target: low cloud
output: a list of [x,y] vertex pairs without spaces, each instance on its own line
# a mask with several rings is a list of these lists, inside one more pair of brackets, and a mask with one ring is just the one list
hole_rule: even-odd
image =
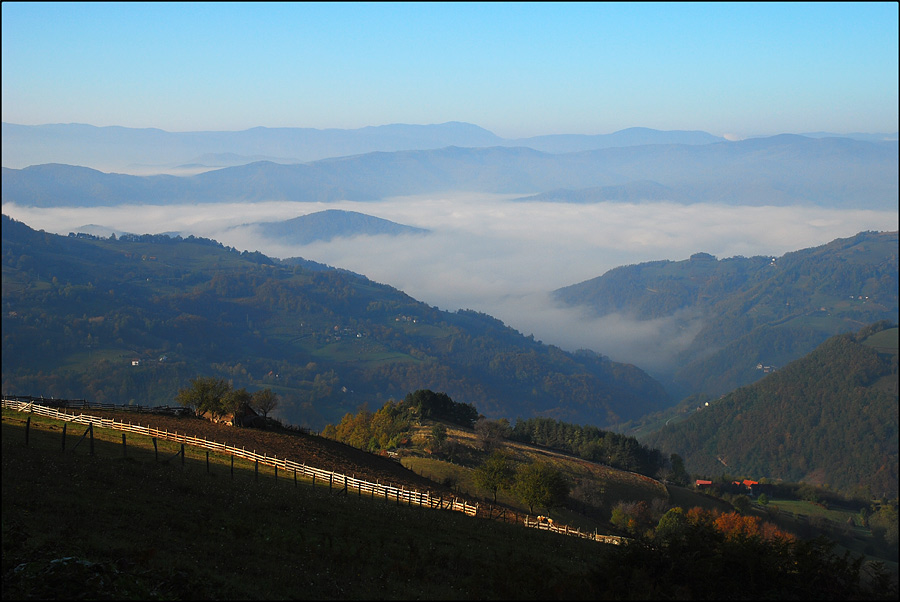
[[[866,230],[897,230],[898,211],[842,210],[807,207],[753,207],[659,202],[578,204],[514,202],[515,195],[460,194],[441,196],[395,198],[373,203],[309,203],[275,202],[169,206],[137,206],[43,209],[4,204],[2,212],[37,229],[66,234],[90,223],[132,233],[179,232],[212,238],[241,250],[257,250],[274,257],[300,257],[343,268],[397,288],[419,300],[446,310],[471,309],[490,314],[523,333],[568,350],[587,348],[647,369],[663,369],[674,353],[689,343],[700,323],[680,317],[636,323],[619,316],[592,318],[581,308],[559,308],[548,295],[552,290],[594,278],[617,266],[664,259],[678,261],[702,250],[720,258],[758,255],[779,256],[798,249],[816,246]],[[326,209],[345,209],[431,230],[429,235],[357,237],[293,247],[261,237],[253,223],[288,219]]]

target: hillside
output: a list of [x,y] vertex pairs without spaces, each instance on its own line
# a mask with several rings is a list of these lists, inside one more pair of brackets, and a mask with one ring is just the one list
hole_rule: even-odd
[[211,240],[150,235],[102,239],[86,235],[63,237],[33,230],[3,216],[2,388],[5,393],[87,399],[96,402],[154,405],[171,403],[177,391],[198,376],[218,376],[250,391],[270,386],[283,400],[278,414],[290,423],[319,429],[365,403],[374,408],[417,389],[433,389],[474,405],[488,417],[546,415],[581,423],[604,425],[641,416],[671,404],[661,385],[635,366],[619,364],[595,353],[572,354],[526,337],[492,317],[472,311],[444,312],[417,301],[399,291],[356,274],[299,261],[277,262],[258,253],[237,252]]
[[[185,463],[158,458],[147,438],[129,436],[127,453],[118,432],[96,428],[93,450],[73,448],[79,433],[68,430],[66,453],[60,453],[60,424],[34,415],[26,432],[22,412],[3,411],[3,599],[222,599],[636,599],[658,599],[675,590],[696,599],[811,599],[832,595],[839,599],[894,599],[897,580],[881,568],[835,552],[827,541],[801,542],[750,517],[673,508],[663,518],[682,519],[680,533],[654,528],[643,538],[614,546],[489,519],[405,505],[281,477],[247,464],[230,466],[227,458],[192,453]],[[241,439],[248,429],[220,428],[225,439]],[[60,499],[71,520],[60,530]],[[160,441],[160,457],[178,446]],[[653,523],[667,523],[655,517],[667,507],[654,505]],[[749,585],[735,591],[733,578]]]
[[887,328],[887,323],[880,323],[856,333],[831,337],[810,353],[754,384],[740,388],[692,413],[684,421],[675,421],[643,439],[644,444],[683,456],[688,470],[699,475],[713,476],[723,474],[806,482],[865,497],[895,496],[898,488],[898,370],[897,327]]
[[349,237],[362,235],[371,236],[385,235],[390,236],[409,234],[427,234],[428,230],[405,225],[352,211],[334,210],[325,210],[277,222],[262,222],[254,224],[259,230],[259,234],[267,240],[276,240],[284,244],[298,244],[303,245],[318,241],[326,241],[339,237]]
[[589,308],[596,316],[620,314],[640,322],[669,317],[680,328],[698,330],[694,338],[676,357],[671,368],[658,375],[676,399],[697,394],[720,395],[756,381],[769,372],[765,367],[781,367],[809,352],[832,335],[857,330],[862,326],[880,320],[898,321],[898,232],[863,232],[846,239],[838,239],[822,246],[788,253],[781,257],[738,257],[719,259],[706,253],[697,253],[685,261],[657,261],[616,268],[597,278],[557,290],[553,295],[564,304]]
[[[95,441],[96,456],[90,457],[84,447],[60,455],[60,427],[32,425],[29,446],[25,446],[22,420],[9,420],[4,410],[2,443],[3,529],[3,599],[215,600],[330,599],[521,599],[535,594],[594,600],[602,589],[591,574],[610,546],[447,511],[420,509],[336,492],[283,478],[276,482],[269,471],[255,479],[253,467],[237,469],[231,479],[227,462],[206,471],[202,460],[191,460],[182,468],[172,462],[154,461],[154,454],[129,437],[129,456],[123,459],[120,440]],[[70,428],[70,451],[78,438]],[[537,576],[549,568],[554,577]]]
[[897,143],[784,135],[767,138],[705,144],[651,144],[554,154],[523,147],[470,148],[453,146],[423,150],[400,150],[330,158],[288,166],[266,161],[225,168],[189,176],[139,176],[110,173],[64,164],[41,164],[18,169],[2,168],[2,201],[30,207],[111,206],[122,204],[164,204],[278,201],[328,202],[341,200],[370,201],[393,196],[442,193],[452,191],[523,194],[537,194],[566,188],[574,190],[626,186],[635,192],[646,190],[658,196],[660,190],[671,190],[671,199],[732,205],[777,206],[804,204],[845,209],[894,210],[899,192]]

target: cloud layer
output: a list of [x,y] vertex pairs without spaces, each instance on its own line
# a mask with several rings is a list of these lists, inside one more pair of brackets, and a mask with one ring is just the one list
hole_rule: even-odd
[[[517,330],[568,350],[587,348],[650,370],[662,370],[673,353],[690,342],[700,323],[669,319],[633,324],[616,315],[592,320],[579,309],[555,307],[548,295],[552,290],[594,278],[617,266],[664,259],[680,261],[701,250],[719,257],[775,255],[819,245],[866,230],[898,230],[898,211],[838,210],[809,207],[741,207],[708,204],[646,203],[601,203],[592,205],[511,201],[516,195],[457,194],[440,196],[394,198],[375,203],[304,203],[266,202],[247,204],[40,209],[4,204],[2,212],[35,228],[66,235],[90,223],[132,233],[178,232],[212,238],[241,250],[257,250],[274,257],[301,257],[358,272],[373,280],[396,287],[419,300],[446,310],[471,309],[491,314]],[[433,231],[430,235],[391,237],[357,237],[294,247],[261,238],[252,223],[288,219],[328,208],[350,210]]]

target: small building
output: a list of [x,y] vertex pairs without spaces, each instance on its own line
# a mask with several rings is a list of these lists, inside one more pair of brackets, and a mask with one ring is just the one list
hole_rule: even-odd
[[231,423],[233,426],[246,427],[253,427],[262,428],[266,426],[266,419],[262,417],[247,403],[243,403],[232,416]]
[[712,482],[711,480],[701,480],[699,479],[695,481],[695,487],[698,488],[711,487],[713,483]]

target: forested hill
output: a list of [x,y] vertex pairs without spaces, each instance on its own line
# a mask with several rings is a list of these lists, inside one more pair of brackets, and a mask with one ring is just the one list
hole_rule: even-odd
[[615,363],[596,353],[571,354],[527,337],[487,315],[470,311],[444,312],[417,301],[402,292],[355,274],[298,260],[280,262],[257,253],[241,253],[208,239],[144,235],[105,239],[86,235],[62,236],[41,232],[2,216],[3,281],[2,286],[2,385],[4,393],[79,398],[108,403],[172,404],[177,391],[198,376],[219,376],[251,391],[269,386],[282,397],[281,417],[291,423],[320,428],[367,402],[372,409],[417,389],[441,390],[460,402],[471,403],[489,418],[547,416],[574,422],[604,426],[665,408],[672,403],[660,384],[634,366]]
[[883,321],[856,333],[834,336],[807,355],[755,384],[741,388],[697,411],[684,421],[664,427],[642,440],[646,445],[683,456],[688,471],[709,476],[727,474],[758,479],[762,477],[806,482],[868,497],[896,496],[898,486],[898,328]]
[[821,246],[788,253],[783,256],[717,258],[707,253],[698,253],[683,261],[657,261],[616,268],[597,278],[555,291],[555,297],[565,304],[590,307],[597,315],[620,313],[637,320],[668,319],[687,329],[697,329],[696,336],[677,358],[668,374],[658,374],[675,398],[702,393],[719,395],[762,378],[772,368],[778,368],[804,355],[833,335],[854,330],[880,320],[898,321],[898,232],[865,232]]

